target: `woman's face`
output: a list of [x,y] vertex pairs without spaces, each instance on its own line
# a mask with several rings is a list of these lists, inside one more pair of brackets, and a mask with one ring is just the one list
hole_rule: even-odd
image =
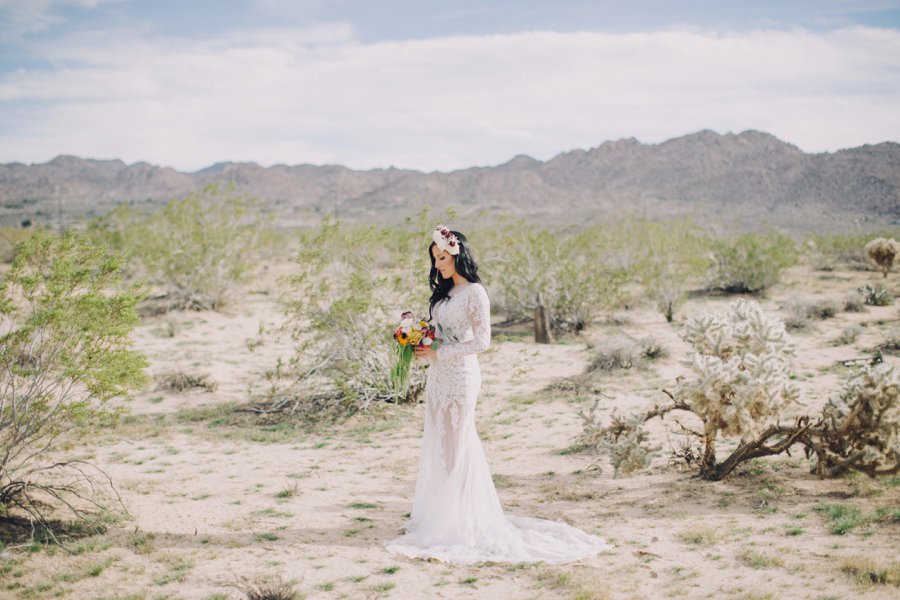
[[431,249],[431,250],[435,266],[443,279],[451,279],[456,274],[455,261],[455,257],[444,250],[440,250],[435,244]]

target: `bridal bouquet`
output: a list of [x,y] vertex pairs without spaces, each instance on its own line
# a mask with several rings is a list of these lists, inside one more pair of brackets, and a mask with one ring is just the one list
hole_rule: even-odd
[[437,349],[436,334],[434,327],[429,325],[425,320],[415,317],[412,312],[407,311],[402,314],[399,326],[395,330],[393,336],[397,343],[395,347],[395,358],[390,375],[392,384],[397,391],[405,391],[407,387],[409,378],[409,371],[413,356],[415,347],[425,347],[432,346]]
[[402,314],[400,323],[394,332],[393,336],[397,343],[395,347],[395,359],[390,374],[391,382],[395,390],[405,393],[408,385],[410,367],[414,354],[415,347],[431,347],[436,349],[444,342],[458,340],[449,328],[442,328],[439,323],[437,328],[427,323],[424,319],[418,318],[411,312],[407,311]]

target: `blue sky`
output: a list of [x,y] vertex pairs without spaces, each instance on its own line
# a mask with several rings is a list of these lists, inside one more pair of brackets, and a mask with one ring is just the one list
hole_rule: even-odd
[[141,161],[192,171],[222,160],[253,161],[263,164],[336,163],[358,168],[397,167],[438,170],[502,163],[518,153],[545,160],[563,152],[629,136],[651,144],[705,128],[721,132],[763,129],[812,153],[900,139],[900,0],[670,1],[452,1],[246,0],[242,1],[0,0],[0,162],[44,162],[59,154]]

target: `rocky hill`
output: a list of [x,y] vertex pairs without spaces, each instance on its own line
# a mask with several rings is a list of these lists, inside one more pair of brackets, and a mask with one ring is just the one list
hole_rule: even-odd
[[643,144],[631,138],[603,144],[593,149],[565,152],[544,163],[522,155],[498,166],[429,173],[395,168],[358,171],[339,166],[279,165],[265,168],[253,163],[221,163],[190,174],[144,163],[128,165],[118,160],[103,161],[61,155],[48,163],[28,165],[17,163],[0,165],[0,225],[18,225],[24,220],[48,224],[101,214],[120,202],[156,205],[212,182],[234,182],[240,189],[271,201],[283,224],[296,224],[317,213],[336,213],[343,218],[395,217],[428,205],[435,209],[451,205],[463,210],[486,209],[563,221],[601,219],[613,212],[633,212],[647,216],[691,214],[734,220],[754,219],[771,225],[822,226],[848,219],[885,223],[900,219],[900,144],[890,142],[819,154],[809,154],[768,134],[754,131],[724,135],[703,131],[657,144]]

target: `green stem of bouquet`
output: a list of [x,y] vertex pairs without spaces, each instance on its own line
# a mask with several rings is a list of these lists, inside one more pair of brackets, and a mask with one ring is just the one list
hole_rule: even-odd
[[390,374],[390,379],[395,391],[401,398],[406,396],[409,380],[410,366],[413,358],[414,352],[412,344],[401,345],[397,343],[396,356]]

